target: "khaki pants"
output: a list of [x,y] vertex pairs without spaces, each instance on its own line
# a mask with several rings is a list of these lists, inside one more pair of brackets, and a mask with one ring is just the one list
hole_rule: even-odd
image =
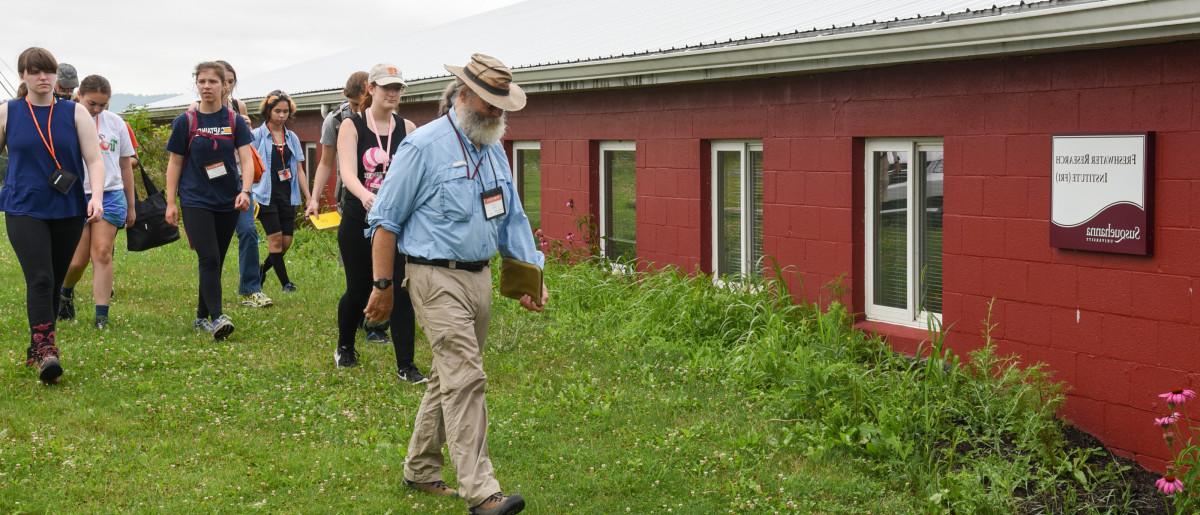
[[489,496],[502,490],[495,478],[487,447],[487,412],[485,398],[486,375],[483,369],[482,354],[490,315],[491,293],[491,275],[487,268],[479,273],[410,263],[406,267],[407,286],[416,317],[432,347],[432,365],[426,392],[419,407],[404,469],[404,478],[416,482],[440,481],[443,464],[442,446],[448,443],[451,459],[457,472],[459,494],[472,506],[482,503]]

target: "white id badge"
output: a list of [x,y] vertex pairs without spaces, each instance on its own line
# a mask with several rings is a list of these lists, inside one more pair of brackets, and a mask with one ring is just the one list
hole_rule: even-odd
[[481,193],[481,199],[486,220],[491,220],[497,217],[504,215],[506,211],[502,188],[494,188]]
[[226,175],[227,171],[223,162],[218,162],[206,166],[206,171],[209,179],[212,180]]

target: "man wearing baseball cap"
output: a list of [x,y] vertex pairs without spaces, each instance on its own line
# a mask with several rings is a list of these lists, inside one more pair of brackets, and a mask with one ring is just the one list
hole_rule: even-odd
[[[442,97],[451,106],[445,114],[408,135],[398,149],[367,220],[373,235],[373,265],[375,284],[365,313],[370,320],[384,320],[393,304],[392,260],[397,248],[408,260],[405,269],[407,286],[417,318],[431,344],[433,359],[428,385],[417,414],[404,468],[405,484],[426,493],[464,497],[473,515],[518,514],[526,504],[520,495],[504,495],[494,474],[485,437],[488,425],[482,355],[491,313],[492,284],[489,261],[496,253],[543,268],[545,259],[535,244],[529,222],[515,191],[509,162],[500,141],[505,129],[505,112],[523,109],[527,98],[507,67],[494,57],[475,53],[465,67],[445,66],[455,78]],[[458,476],[457,493],[442,482],[442,445],[447,444]],[[542,312],[549,298],[544,285],[539,299],[525,295],[519,303],[529,311]]]
[[74,89],[78,87],[79,83],[78,74],[74,66],[66,63],[59,63],[57,70],[57,77],[53,93],[55,97],[66,100],[70,100],[73,94]]

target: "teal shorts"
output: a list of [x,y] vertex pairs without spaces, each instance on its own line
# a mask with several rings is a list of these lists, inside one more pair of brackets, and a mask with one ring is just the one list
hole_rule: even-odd
[[[104,211],[103,219],[120,229],[124,228],[128,212],[128,208],[124,190],[104,191],[102,203]],[[91,194],[87,194],[86,199],[89,203],[91,199]]]

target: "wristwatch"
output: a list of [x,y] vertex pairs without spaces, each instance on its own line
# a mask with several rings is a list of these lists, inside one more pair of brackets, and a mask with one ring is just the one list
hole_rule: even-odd
[[375,289],[384,290],[388,289],[393,283],[393,279],[387,278],[381,279],[375,279],[372,284]]

